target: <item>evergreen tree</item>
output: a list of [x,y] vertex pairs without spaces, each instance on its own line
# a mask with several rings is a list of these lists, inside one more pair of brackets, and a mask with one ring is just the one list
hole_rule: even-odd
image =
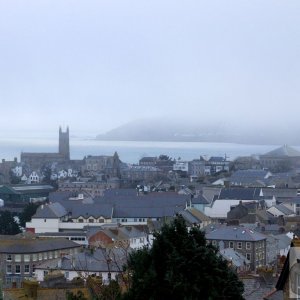
[[18,224],[15,220],[13,216],[10,212],[10,211],[5,210],[7,211],[1,211],[0,214],[0,234],[9,235],[14,235],[20,233],[21,231]]
[[185,222],[183,218],[179,216],[169,225],[164,225],[160,233],[156,233],[152,248],[145,248],[136,251],[131,254],[128,261],[127,270],[131,275],[131,286],[127,293],[124,295],[124,299],[175,299],[201,299],[205,300],[222,299],[242,299],[243,285],[238,279],[235,273],[227,266],[227,262],[222,259],[217,253],[217,249],[211,245],[207,245],[204,233],[197,228],[193,228],[188,232]]
[[27,222],[31,221],[32,216],[36,213],[37,207],[38,209],[39,204],[33,203],[28,203],[24,208],[22,212],[19,216],[20,224],[23,227],[25,227],[26,223]]

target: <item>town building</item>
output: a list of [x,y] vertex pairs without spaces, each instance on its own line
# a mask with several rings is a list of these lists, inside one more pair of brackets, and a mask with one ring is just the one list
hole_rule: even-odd
[[20,234],[16,236],[0,236],[0,265],[2,272],[2,280],[4,288],[16,287],[20,287],[24,279],[35,275],[35,269],[38,264],[45,261],[60,257],[61,255],[74,254],[80,249],[80,245],[65,239],[39,239],[33,236],[32,237]]
[[67,131],[63,132],[60,126],[59,131],[59,141],[58,152],[56,153],[42,153],[22,152],[21,155],[21,163],[28,166],[33,170],[38,170],[43,166],[54,163],[64,163],[70,161],[70,157],[69,134],[69,127],[67,127]]
[[300,152],[297,150],[287,145],[283,145],[283,146],[269,152],[260,156],[259,159],[261,164],[263,168],[267,168],[273,171],[281,172],[279,171],[285,171],[291,168],[291,167],[295,168],[300,166]]
[[124,251],[124,249],[118,248],[108,249],[101,248],[97,249],[87,249],[79,253],[72,254],[59,257],[50,261],[46,261],[38,265],[35,270],[37,281],[44,281],[46,275],[51,274],[50,270],[55,271],[60,271],[68,281],[78,277],[82,277],[86,279],[90,276],[96,276],[100,278],[102,283],[107,284],[112,280],[117,280],[119,275],[123,272],[123,267],[126,263],[129,252]]
[[82,230],[86,226],[97,226],[108,223],[119,223],[123,225],[147,225],[148,221],[158,220],[175,216],[179,211],[192,206],[192,200],[189,196],[183,195],[179,195],[173,192],[143,194],[139,193],[134,189],[130,190],[115,189],[101,197],[85,197],[82,193],[76,196],[69,192],[59,192],[50,194],[49,199],[50,204],[41,205],[37,210],[31,221],[26,223],[26,230],[36,233],[51,232],[56,232],[68,230]]
[[206,240],[214,245],[219,247],[219,249],[231,248],[240,253],[244,256],[250,261],[251,269],[253,272],[257,267],[266,265],[266,241],[267,237],[260,233],[251,230],[245,227],[237,226],[224,226],[216,227],[213,226],[206,228]]
[[120,170],[121,162],[117,153],[116,151],[113,156],[95,156],[89,155],[85,157],[83,161],[83,165],[81,170],[83,174],[85,174],[89,176],[93,176],[100,173],[105,174],[106,177],[120,177]]
[[4,200],[5,204],[10,204],[14,205],[22,203],[25,204],[32,202],[44,201],[48,199],[49,193],[54,191],[53,186],[45,184],[19,184],[15,185],[0,185],[0,199]]

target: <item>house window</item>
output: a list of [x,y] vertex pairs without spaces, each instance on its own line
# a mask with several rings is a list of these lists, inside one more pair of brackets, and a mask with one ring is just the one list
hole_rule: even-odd
[[104,219],[102,217],[100,220],[99,218],[99,223],[104,223]]
[[37,254],[33,254],[32,256],[32,260],[35,261],[37,261]]
[[246,249],[249,250],[251,249],[251,243],[250,242],[246,242]]
[[25,254],[24,257],[24,262],[29,262],[30,260],[30,255],[29,254]]
[[94,221],[94,219],[89,219],[89,223],[93,223]]
[[20,274],[21,272],[21,266],[19,265],[15,265],[15,272],[16,274]]
[[251,261],[251,253],[246,253],[246,256],[247,260]]
[[8,261],[12,261],[12,255],[11,254],[7,254],[6,259]]
[[242,242],[238,242],[237,245],[237,249],[242,249]]
[[44,252],[43,257],[45,261],[48,257],[47,256],[47,252]]
[[6,268],[6,272],[7,274],[11,274],[12,272],[12,265],[7,265]]
[[39,260],[42,260],[43,256],[42,252],[41,254],[40,252],[39,254],[38,257],[39,255]]
[[234,248],[234,242],[230,241],[229,244],[229,248]]
[[28,265],[24,265],[24,273],[28,273],[27,274],[30,272],[30,266]]
[[65,273],[65,278],[68,279],[69,277],[69,272],[67,270]]
[[21,255],[20,254],[16,254],[15,257],[15,262],[21,262]]
[[79,223],[83,223],[83,219],[81,218],[79,219],[78,220]]

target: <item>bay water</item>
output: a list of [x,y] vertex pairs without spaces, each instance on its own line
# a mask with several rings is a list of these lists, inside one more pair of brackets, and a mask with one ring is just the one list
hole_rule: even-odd
[[[115,151],[119,154],[120,159],[124,162],[129,163],[138,163],[139,159],[145,156],[158,156],[163,153],[175,159],[188,160],[197,159],[201,156],[208,158],[212,156],[226,156],[230,161],[240,156],[259,155],[280,147],[280,145],[251,145],[245,144],[223,143],[195,142],[164,142],[120,141],[103,141],[92,139],[85,139],[76,137],[70,137],[70,145],[71,159],[81,159],[85,156],[90,155],[113,155]],[[58,152],[58,140],[54,138],[0,138],[0,159],[12,160],[16,156],[19,162],[21,152]],[[300,150],[300,146],[295,146],[296,149]]]

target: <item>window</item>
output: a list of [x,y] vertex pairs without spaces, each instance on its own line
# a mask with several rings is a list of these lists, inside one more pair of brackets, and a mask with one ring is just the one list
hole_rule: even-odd
[[251,243],[250,242],[246,242],[246,249],[249,250],[251,249]]
[[12,265],[7,265],[6,268],[6,272],[7,274],[11,274],[12,272]]
[[21,266],[19,265],[15,265],[15,272],[16,274],[20,274],[21,272]]
[[32,260],[35,261],[37,261],[37,254],[33,254],[32,256]]
[[100,220],[99,218],[99,223],[104,223],[104,219],[102,217]]
[[69,272],[67,270],[65,273],[65,278],[68,279],[69,277]]
[[43,256],[42,252],[41,254],[40,252],[38,256],[39,260],[42,260]]
[[29,262],[30,260],[30,255],[29,254],[25,254],[24,257],[24,262]]
[[250,261],[251,261],[251,253],[246,253],[246,259]]
[[242,242],[238,242],[237,245],[237,249],[242,249]]
[[27,274],[30,272],[30,266],[28,265],[24,265],[24,273],[28,273]]
[[230,241],[229,244],[229,248],[234,248],[234,242]]
[[47,252],[44,252],[43,256],[44,260],[47,260],[48,257]]
[[7,254],[6,260],[8,261],[12,261],[12,255],[11,254]]
[[78,221],[79,223],[83,223],[83,219],[81,218],[79,218]]
[[94,221],[95,220],[91,218],[90,220],[89,218],[89,223],[93,223]]
[[16,254],[15,257],[15,262],[21,262],[21,255],[20,254]]

